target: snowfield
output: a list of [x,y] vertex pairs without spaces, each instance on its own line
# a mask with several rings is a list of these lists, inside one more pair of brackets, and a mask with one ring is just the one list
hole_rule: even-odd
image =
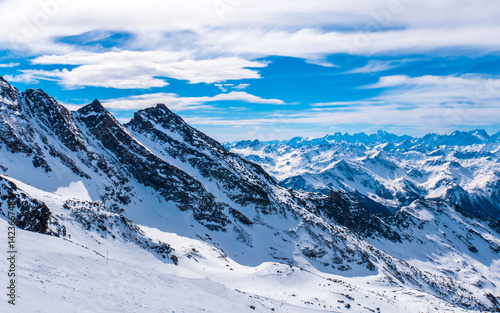
[[[44,198],[59,219],[66,220],[68,238],[59,238],[22,230],[17,232],[18,258],[18,291],[15,309],[2,302],[4,312],[324,312],[422,312],[468,312],[452,306],[441,300],[408,288],[398,288],[386,283],[381,275],[345,277],[319,272],[304,259],[304,268],[269,262],[253,266],[246,266],[239,264],[227,256],[218,248],[199,240],[183,237],[146,226],[139,226],[148,238],[169,243],[179,258],[177,265],[141,248],[134,243],[104,235],[100,232],[82,230],[78,224],[67,215],[67,210],[63,208],[64,196],[47,193],[25,185],[32,196]],[[4,239],[7,222],[1,219],[0,227]],[[6,258],[0,260],[4,269],[7,265]]]

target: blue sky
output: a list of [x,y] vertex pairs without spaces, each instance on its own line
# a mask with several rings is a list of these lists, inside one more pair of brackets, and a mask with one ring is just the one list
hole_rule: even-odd
[[163,102],[194,126],[221,141],[248,139],[272,140],[303,136],[320,136],[335,132],[375,132],[380,129],[399,134],[421,135],[429,132],[444,133],[482,128],[491,133],[500,132],[500,6],[494,1],[367,0],[343,1],[330,0],[288,1],[234,0],[142,1],[140,5],[115,1],[91,1],[57,0],[27,1],[0,0],[0,75],[20,89],[41,88],[72,110],[97,98],[121,121],[126,122],[136,110]]

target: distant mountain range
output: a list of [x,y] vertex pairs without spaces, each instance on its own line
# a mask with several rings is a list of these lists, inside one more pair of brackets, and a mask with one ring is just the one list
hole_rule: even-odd
[[138,111],[129,123],[121,125],[97,99],[72,113],[42,90],[18,91],[0,76],[0,227],[6,230],[9,213],[14,211],[20,249],[18,308],[25,312],[83,311],[130,312],[196,311],[281,312],[344,311],[369,312],[415,312],[423,307],[461,312],[469,310],[500,311],[500,236],[498,232],[499,203],[498,134],[490,137],[485,132],[455,133],[449,136],[430,135],[423,138],[400,137],[381,132],[375,135],[335,135],[313,140],[298,138],[279,143],[241,142],[226,147],[190,126],[162,104]]
[[410,142],[413,146],[420,145],[426,145],[430,147],[445,145],[459,146],[476,144],[493,143],[500,143],[500,132],[490,136],[485,130],[478,129],[471,131],[456,131],[449,135],[441,135],[433,133],[420,137],[415,137],[407,135],[396,135],[380,130],[374,134],[367,134],[363,132],[352,134],[338,132],[332,135],[326,135],[320,138],[299,137],[295,137],[289,140],[261,142],[254,140],[239,141],[234,143],[224,143],[229,147],[236,146],[240,147],[242,146],[264,144],[284,144],[295,147],[300,147],[306,145],[319,145],[346,142],[344,143],[373,145],[383,143],[389,143],[396,144],[406,142]]
[[288,141],[276,142],[243,141],[226,145],[228,149],[248,159],[261,165],[279,181],[281,186],[298,190],[319,192],[327,195],[330,190],[345,190],[353,193],[375,213],[391,214],[416,200],[433,200],[446,201],[468,214],[478,218],[498,220],[500,216],[500,132],[491,136],[482,129],[468,132],[456,131],[449,135],[429,134],[423,137],[399,136],[381,131],[371,135],[360,133],[352,135],[338,133],[320,138],[294,138]]

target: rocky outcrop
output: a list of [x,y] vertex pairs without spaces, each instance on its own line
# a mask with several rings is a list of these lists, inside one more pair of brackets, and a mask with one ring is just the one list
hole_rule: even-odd
[[15,225],[21,229],[35,232],[43,234],[53,234],[49,229],[49,221],[52,214],[46,204],[36,199],[32,198],[25,193],[18,189],[16,185],[12,182],[7,180],[0,176],[0,197],[1,201],[0,212],[3,215],[9,220],[14,216]]

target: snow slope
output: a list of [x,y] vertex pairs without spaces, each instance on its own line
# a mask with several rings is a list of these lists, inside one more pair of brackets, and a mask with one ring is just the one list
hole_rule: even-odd
[[[58,194],[45,192],[21,183],[31,197],[44,198],[56,218],[63,223],[66,229],[66,236],[61,238],[20,230],[17,239],[19,246],[18,272],[20,276],[16,312],[196,312],[200,311],[209,312],[351,312],[419,312],[423,309],[436,310],[443,312],[468,312],[454,307],[444,301],[409,288],[396,287],[386,282],[383,275],[377,274],[361,277],[347,277],[320,272],[312,267],[307,269],[268,261],[257,266],[244,266],[234,261],[221,250],[200,240],[190,239],[149,227],[140,225],[141,232],[147,237],[169,244],[178,258],[176,266],[171,260],[161,258],[153,251],[147,251],[124,237],[112,236],[96,227],[82,229],[81,225],[64,205],[68,201]],[[110,231],[116,235],[121,225],[115,225]],[[0,229],[5,229],[6,221],[0,220]],[[1,306],[12,312],[4,301]],[[2,266],[6,265],[6,259],[1,258]]]

